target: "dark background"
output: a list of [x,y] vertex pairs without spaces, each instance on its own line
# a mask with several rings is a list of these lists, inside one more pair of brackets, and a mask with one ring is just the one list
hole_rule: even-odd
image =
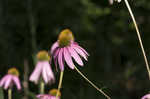
[[[23,81],[27,82],[27,75],[28,77],[34,69],[34,64],[33,57],[38,51],[43,50],[50,50],[51,45],[56,41],[59,33],[63,29],[68,28],[72,30],[75,36],[75,40],[84,48],[89,52],[90,56],[88,62],[84,62],[85,66],[82,68],[78,67],[82,72],[88,76],[88,78],[101,88],[114,99],[140,99],[144,95],[148,93],[150,85],[146,68],[142,54],[137,37],[135,29],[124,2],[123,0],[120,4],[114,2],[114,6],[109,4],[108,0],[0,0],[0,77],[4,76],[7,72],[10,67],[17,67],[20,72],[20,78],[23,83]],[[100,94],[83,79],[75,70],[70,70],[67,66],[65,69],[65,73],[63,82],[62,95],[61,99],[105,99],[105,97]],[[141,33],[146,53],[148,57],[148,62],[150,57],[150,49],[149,45],[150,39],[150,0],[129,0],[131,6],[136,17],[137,22],[140,28]],[[15,88],[13,91],[13,99],[33,99],[34,94],[38,94],[38,86],[30,82],[29,83],[29,87],[21,90],[23,91],[17,92]],[[46,91],[48,94],[48,90],[52,88],[57,88],[59,73],[56,72],[54,64],[52,64],[56,77],[56,84],[50,86],[46,85]],[[7,91],[4,91],[5,95],[5,99],[7,99]]]

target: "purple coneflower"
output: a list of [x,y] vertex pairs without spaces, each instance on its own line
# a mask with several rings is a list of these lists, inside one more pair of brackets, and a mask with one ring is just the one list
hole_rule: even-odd
[[[66,29],[62,31],[59,36],[57,42],[54,43],[51,48],[51,52],[50,50],[52,57],[53,55],[54,61],[54,62],[57,68],[57,62],[58,62],[60,70],[61,70],[60,78],[58,88],[58,90],[59,92],[62,84],[64,69],[64,63],[66,62],[67,65],[72,69],[74,69],[87,81],[95,88],[109,99],[110,99],[110,97],[106,95],[103,91],[96,86],[85,76],[84,76],[74,64],[72,58],[81,66],[83,66],[83,60],[82,62],[81,57],[85,59],[87,62],[87,59],[89,55],[87,52],[74,41],[74,37],[71,31],[72,30]],[[56,95],[56,99],[58,96],[58,92]]]
[[150,99],[150,94],[146,94],[148,95],[143,96],[141,99]]
[[62,31],[59,36],[58,41],[53,44],[51,49],[51,53],[53,56],[55,62],[57,65],[57,61],[58,62],[60,70],[63,71],[64,69],[64,62],[66,62],[68,66],[72,69],[74,69],[75,66],[72,60],[72,58],[81,66],[83,66],[83,63],[80,57],[80,56],[84,58],[86,60],[88,59],[86,58],[90,55],[87,52],[74,41],[74,37],[72,33],[69,29],[66,29]]
[[16,68],[12,68],[8,70],[8,74],[3,77],[0,81],[0,87],[2,87],[3,85],[4,89],[12,88],[11,87],[15,84],[18,90],[21,90],[21,87],[19,77],[19,73],[17,69]]
[[[54,89],[50,90],[49,94],[43,94],[37,95],[37,98],[40,99],[60,99],[61,94],[57,89]],[[58,91],[58,98],[56,98],[56,94]]]
[[8,95],[9,99],[11,99],[11,95],[12,91],[11,93],[13,85],[15,84],[18,90],[21,90],[21,86],[19,78],[19,73],[17,69],[15,68],[11,68],[8,70],[8,74],[3,77],[0,81],[0,87],[4,87],[4,89],[10,89],[8,91]]
[[40,51],[37,55],[37,57],[38,61],[34,70],[29,79],[31,81],[35,82],[37,84],[40,78],[42,78],[41,87],[43,88],[41,90],[43,94],[44,88],[43,90],[44,86],[44,82],[45,84],[49,83],[52,84],[50,83],[54,83],[55,80],[54,75],[52,71],[51,67],[49,63],[50,57],[47,52],[48,51]]

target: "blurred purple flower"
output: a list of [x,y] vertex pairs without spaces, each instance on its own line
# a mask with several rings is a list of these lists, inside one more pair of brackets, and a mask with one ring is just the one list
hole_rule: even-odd
[[45,51],[40,51],[37,55],[38,61],[34,70],[29,79],[31,81],[35,82],[37,84],[39,79],[40,79],[41,76],[42,78],[42,79],[46,84],[49,83],[54,83],[55,79],[55,78],[50,65],[49,62],[50,57],[49,57],[47,52]]
[[56,95],[58,91],[58,95],[57,99],[60,99],[61,94],[57,89],[53,89],[51,90],[50,90],[49,94],[41,94],[37,95],[37,98],[40,99],[56,99]]
[[0,81],[0,87],[4,87],[4,89],[6,89],[10,88],[15,84],[16,85],[18,90],[21,90],[21,86],[19,78],[19,73],[17,69],[16,68],[12,68],[8,70],[8,74],[3,77]]
[[[56,99],[56,98],[56,96],[54,96],[47,94],[41,94],[36,96],[38,97],[36,98],[41,99]],[[58,99],[60,99],[60,97],[57,98]]]
[[146,94],[148,95],[143,96],[141,99],[150,99],[150,94]]
[[112,5],[114,1],[117,1],[119,3],[122,1],[120,0],[109,0],[109,3]]
[[53,44],[51,48],[51,53],[54,59],[55,64],[57,67],[57,62],[58,62],[60,70],[63,71],[64,69],[64,62],[66,62],[68,66],[72,69],[74,69],[74,64],[72,60],[72,56],[74,60],[81,66],[83,66],[83,63],[80,57],[80,56],[84,58],[87,62],[87,58],[89,55],[86,51],[75,42],[74,43],[74,38],[72,32],[68,29],[66,29],[62,31],[59,36],[58,41]]

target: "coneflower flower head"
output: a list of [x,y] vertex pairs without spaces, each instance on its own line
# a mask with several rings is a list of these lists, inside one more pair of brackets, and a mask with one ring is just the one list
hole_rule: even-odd
[[47,51],[39,51],[41,52],[37,53],[37,57],[38,61],[33,72],[30,77],[29,80],[34,82],[37,83],[38,83],[38,82],[40,78],[41,77],[43,81],[47,84],[48,83],[54,83],[55,80],[54,75],[51,68],[50,63],[49,65],[50,56],[49,56]]
[[64,69],[64,62],[66,62],[68,66],[72,69],[74,69],[74,64],[72,60],[72,58],[81,66],[83,66],[83,63],[80,57],[80,56],[84,58],[86,60],[88,59],[86,58],[90,55],[87,52],[74,41],[74,37],[72,32],[70,31],[72,30],[66,29],[64,31],[63,29],[59,36],[57,42],[54,43],[51,48],[51,55],[53,56],[56,67],[57,65],[57,61],[58,63],[61,71],[65,70]]
[[5,89],[11,88],[14,84],[16,85],[18,90],[22,89],[21,88],[21,86],[20,81],[18,77],[19,77],[19,71],[15,68],[11,68],[8,70],[8,74],[3,77],[0,81],[0,87],[4,86],[4,90]]
[[150,99],[150,94],[146,94],[148,95],[143,96],[141,99]]
[[60,91],[57,90],[57,89],[53,89],[49,91],[49,94],[41,94],[37,95],[37,98],[40,99],[56,99],[56,95],[58,91],[58,95],[57,99],[60,99],[61,94]]

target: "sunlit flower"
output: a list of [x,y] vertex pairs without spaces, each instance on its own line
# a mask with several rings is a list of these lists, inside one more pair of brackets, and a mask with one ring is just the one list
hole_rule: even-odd
[[146,94],[148,95],[143,96],[141,99],[150,99],[150,94]]
[[54,59],[55,64],[57,67],[57,62],[58,62],[60,70],[63,71],[64,69],[64,62],[66,62],[68,66],[72,69],[74,69],[74,64],[72,58],[81,66],[83,66],[83,63],[80,57],[80,56],[84,58],[86,60],[88,59],[86,58],[90,55],[87,52],[74,41],[74,37],[72,33],[69,29],[66,29],[62,31],[59,36],[57,42],[56,42],[52,45],[51,52],[52,55]]
[[4,87],[4,89],[6,89],[10,88],[15,84],[18,90],[21,90],[21,86],[19,78],[19,73],[17,69],[15,68],[11,68],[8,70],[8,74],[3,77],[0,81],[0,87]]
[[38,83],[38,82],[40,78],[41,77],[43,81],[47,84],[48,83],[54,83],[55,80],[54,75],[52,71],[51,67],[49,63],[50,57],[47,52],[48,51],[40,51],[37,55],[37,57],[38,61],[34,70],[29,79],[29,80],[34,82],[37,83]]
[[56,93],[58,92],[59,93],[57,98],[58,99],[60,99],[61,93],[57,91],[59,90],[56,89],[51,89],[53,90],[50,90],[49,94],[43,94],[37,95],[37,98],[40,99],[56,99]]

